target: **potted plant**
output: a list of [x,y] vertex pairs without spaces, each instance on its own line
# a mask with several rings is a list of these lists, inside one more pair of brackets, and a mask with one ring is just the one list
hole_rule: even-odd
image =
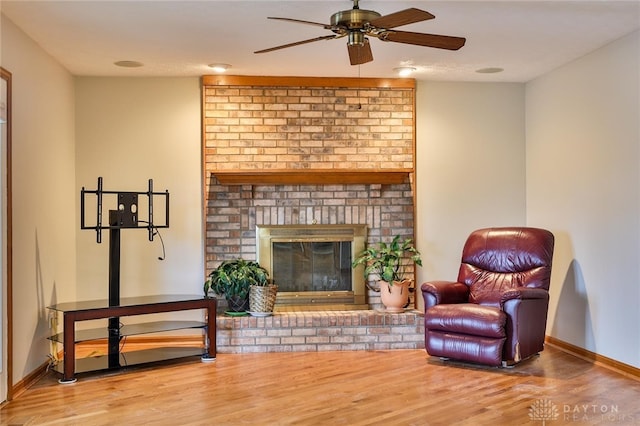
[[401,235],[396,235],[390,243],[380,242],[374,245],[367,246],[352,262],[353,268],[363,265],[365,280],[369,279],[372,275],[378,277],[380,285],[381,299],[387,310],[391,312],[402,312],[408,303],[411,279],[406,278],[406,272],[415,265],[422,266],[421,254],[414,246],[411,238],[402,239]]
[[207,296],[210,290],[219,295],[223,295],[227,301],[230,312],[240,312],[244,313],[249,310],[249,299],[250,287],[253,285],[266,285],[268,273],[258,262],[245,260],[240,258],[238,259],[224,261],[215,269],[210,273],[204,284],[204,292]]

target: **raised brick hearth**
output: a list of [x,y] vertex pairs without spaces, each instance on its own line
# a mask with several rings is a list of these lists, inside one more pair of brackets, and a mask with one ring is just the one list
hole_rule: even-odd
[[222,315],[217,318],[217,352],[222,353],[292,352],[359,350],[415,349],[424,348],[424,330],[423,313],[413,310],[402,313],[391,313],[374,310],[359,311],[276,312],[271,317],[230,317]]

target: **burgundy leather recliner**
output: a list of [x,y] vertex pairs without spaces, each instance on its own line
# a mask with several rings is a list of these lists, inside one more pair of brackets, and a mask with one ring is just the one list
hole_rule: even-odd
[[528,227],[502,227],[476,230],[468,237],[464,247],[457,282],[443,281],[426,282],[421,287],[425,305],[425,346],[428,353],[433,356],[494,366],[515,364],[543,350],[545,335],[554,240],[553,234],[547,230]]

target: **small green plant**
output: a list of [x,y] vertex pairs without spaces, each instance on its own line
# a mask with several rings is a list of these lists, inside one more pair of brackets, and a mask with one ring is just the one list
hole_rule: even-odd
[[394,281],[403,281],[408,268],[412,263],[422,267],[422,262],[420,253],[413,245],[412,239],[408,238],[402,240],[401,235],[396,235],[390,243],[381,242],[367,247],[352,261],[352,267],[354,268],[360,265],[364,265],[364,275],[366,280],[372,274],[376,275],[382,280],[392,285]]
[[268,283],[268,271],[257,262],[244,260],[245,259],[239,259],[223,261],[219,266],[210,273],[204,284],[204,292],[206,296],[210,290],[220,295],[225,295],[225,297],[248,297],[250,286],[253,285],[266,286]]

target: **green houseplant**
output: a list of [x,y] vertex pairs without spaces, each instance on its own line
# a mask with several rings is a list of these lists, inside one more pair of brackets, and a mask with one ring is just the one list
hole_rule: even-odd
[[380,242],[376,244],[367,246],[352,262],[353,269],[363,264],[365,280],[369,280],[370,276],[375,276],[379,279],[382,302],[388,311],[396,312],[402,311],[408,302],[409,290],[412,280],[406,277],[407,271],[415,265],[422,266],[421,255],[415,247],[411,238],[403,238],[397,234],[390,243]]
[[244,312],[249,310],[249,293],[252,285],[267,285],[268,272],[257,262],[239,258],[237,259],[223,261],[216,269],[212,270],[204,284],[204,292],[207,296],[210,290],[217,294],[224,296],[229,306],[229,310],[233,312]]

